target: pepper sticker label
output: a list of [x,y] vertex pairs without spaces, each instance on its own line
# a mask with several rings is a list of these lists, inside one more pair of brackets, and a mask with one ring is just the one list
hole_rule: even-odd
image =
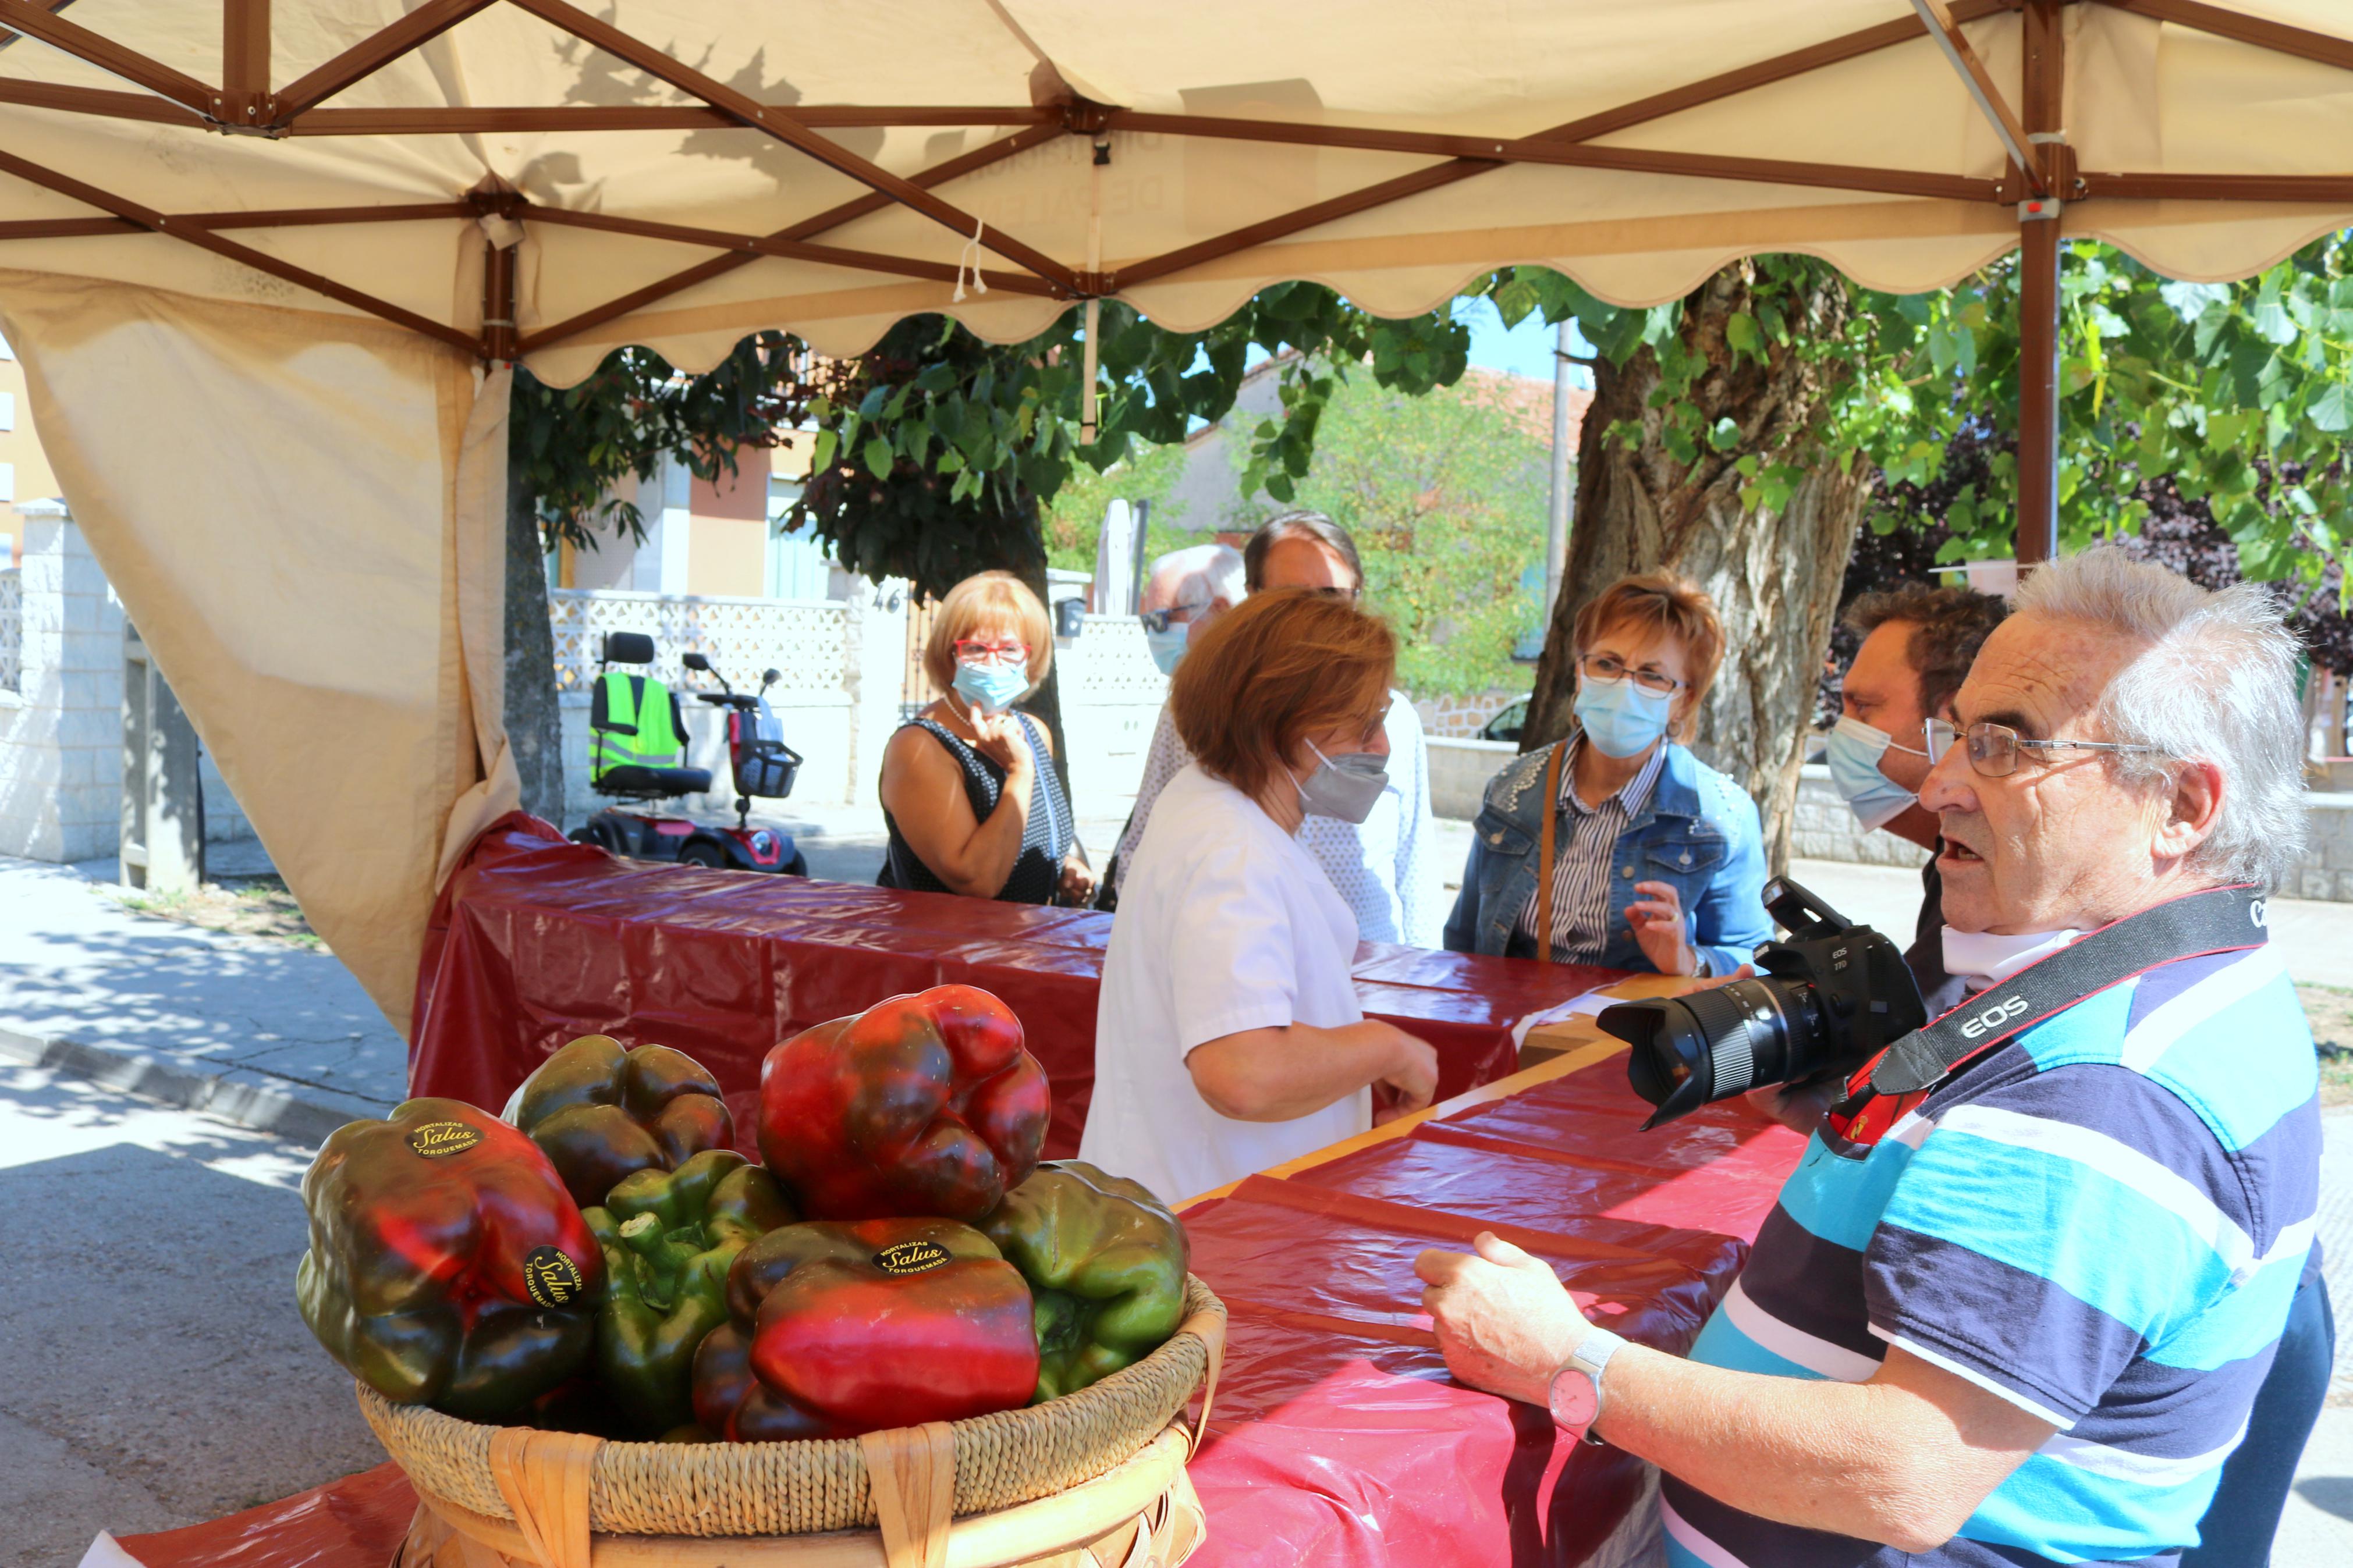
[[953,1256],[944,1247],[934,1241],[920,1240],[894,1244],[872,1255],[871,1262],[887,1274],[900,1276],[920,1273],[941,1267],[952,1261]]
[[544,1245],[533,1248],[526,1257],[523,1269],[525,1288],[532,1300],[542,1308],[561,1309],[578,1300],[585,1289],[585,1280],[578,1267],[570,1257],[554,1246]]
[[478,1128],[461,1121],[447,1121],[420,1124],[410,1132],[407,1141],[415,1153],[427,1158],[438,1158],[457,1154],[474,1148],[482,1142],[483,1134]]

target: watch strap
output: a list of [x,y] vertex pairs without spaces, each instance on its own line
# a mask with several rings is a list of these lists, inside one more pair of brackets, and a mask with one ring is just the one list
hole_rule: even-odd
[[1579,1437],[1583,1443],[1598,1446],[1602,1442],[1592,1432],[1606,1407],[1607,1397],[1602,1379],[1608,1364],[1628,1342],[1612,1331],[1592,1326],[1564,1364],[1585,1374],[1592,1385],[1594,1395],[1594,1415]]

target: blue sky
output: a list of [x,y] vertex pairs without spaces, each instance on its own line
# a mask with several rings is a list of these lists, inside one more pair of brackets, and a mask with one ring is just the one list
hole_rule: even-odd
[[[1483,298],[1463,302],[1461,308],[1472,329],[1471,363],[1480,367],[1546,381],[1552,380],[1556,329],[1544,323],[1539,315],[1531,314],[1511,329],[1505,329],[1493,302]],[[1583,366],[1572,366],[1574,384],[1590,387],[1590,374]],[[1577,352],[1590,353],[1590,348],[1580,342]]]

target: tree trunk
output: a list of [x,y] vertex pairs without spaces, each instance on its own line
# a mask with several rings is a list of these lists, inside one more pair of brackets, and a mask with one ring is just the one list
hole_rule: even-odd
[[505,589],[505,721],[510,746],[519,771],[522,809],[561,828],[565,813],[564,760],[544,554],[534,499],[517,465],[510,465],[507,502]]
[[[1844,569],[1873,482],[1866,464],[1842,473],[1812,437],[1829,390],[1816,363],[1788,348],[1774,347],[1766,364],[1732,354],[1725,337],[1729,319],[1757,310],[1756,290],[1744,263],[1715,275],[1685,301],[1682,342],[1706,365],[1683,397],[1697,406],[1703,430],[1731,418],[1738,437],[1727,451],[1704,447],[1689,464],[1672,458],[1662,441],[1663,412],[1651,404],[1664,380],[1657,355],[1646,346],[1621,365],[1596,364],[1594,399],[1585,419],[1575,518],[1566,575],[1538,666],[1522,749],[1551,743],[1570,729],[1574,680],[1573,624],[1580,607],[1625,574],[1666,567],[1694,578],[1713,598],[1725,627],[1726,656],[1698,718],[1694,750],[1758,801],[1771,869],[1785,870],[1799,773]],[[1799,289],[1776,293],[1793,336],[1829,337],[1845,329],[1848,298],[1843,282],[1826,270]],[[1778,511],[1743,506],[1736,462],[1745,453],[1804,468],[1805,476]],[[1603,434],[1620,421],[1639,422],[1641,440],[1631,449]]]

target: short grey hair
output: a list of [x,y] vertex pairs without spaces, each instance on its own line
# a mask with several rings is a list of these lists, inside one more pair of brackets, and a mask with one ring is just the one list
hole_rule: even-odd
[[2250,583],[2211,592],[2155,563],[2137,561],[2111,544],[2035,568],[2017,591],[2015,612],[2103,626],[2147,647],[2111,679],[2095,710],[2111,740],[2157,747],[2159,752],[2109,754],[2121,777],[2147,784],[2168,778],[2177,760],[2206,761],[2220,769],[2225,784],[2219,821],[2187,863],[2221,881],[2280,886],[2292,882],[2300,862],[2307,826],[2303,773],[2304,728],[2296,695],[2297,645],[2265,591]]
[[1245,564],[1241,552],[1228,544],[1214,542],[1167,552],[1153,562],[1149,579],[1159,580],[1165,573],[1176,578],[1176,603],[1189,602],[1198,588],[1201,602],[1221,599],[1229,606],[1240,605],[1246,596]]

